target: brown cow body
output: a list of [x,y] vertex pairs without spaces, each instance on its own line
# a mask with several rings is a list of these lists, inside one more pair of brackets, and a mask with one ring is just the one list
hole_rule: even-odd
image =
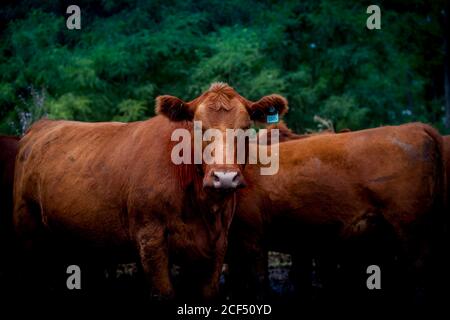
[[179,251],[194,260],[205,258],[221,265],[220,256],[225,247],[227,228],[232,216],[232,199],[223,199],[222,207],[214,214],[207,210],[184,217],[181,213],[196,209],[191,202],[203,209],[211,206],[210,200],[202,191],[201,184],[195,183],[196,175],[190,174],[191,180],[180,181],[174,178],[182,175],[182,169],[173,165],[170,158],[170,134],[178,126],[160,115],[150,120],[131,124],[113,123],[99,123],[95,124],[63,121],[41,121],[34,125],[23,139],[17,162],[16,185],[16,200],[14,220],[17,232],[24,241],[33,241],[34,234],[41,228],[49,230],[61,238],[114,254],[114,257],[129,259],[130,248],[140,255],[145,271],[151,274],[152,285],[164,296],[173,295],[168,272],[169,257],[167,253],[169,241],[171,254]]
[[[232,191],[242,185],[241,165],[216,165],[172,164],[171,151],[174,145],[170,138],[175,129],[183,128],[192,131],[192,120],[202,120],[205,128],[245,128],[249,126],[252,114],[257,110],[259,117],[264,116],[264,110],[274,104],[282,114],[286,106],[286,100],[276,95],[268,96],[255,103],[246,100],[225,84],[215,84],[200,97],[188,103],[171,96],[162,96],[157,99],[157,112],[166,116],[158,116],[146,121],[130,123],[89,123],[43,120],[33,125],[21,141],[16,164],[14,226],[21,241],[25,246],[35,243],[41,232],[50,233],[58,239],[67,239],[71,242],[117,257],[124,253],[134,252],[139,255],[143,269],[150,280],[155,294],[165,297],[173,297],[174,291],[169,272],[169,264],[174,261],[180,264],[187,276],[198,288],[198,294],[204,298],[211,298],[217,293],[219,278],[227,245],[227,236],[234,210],[235,200]],[[229,173],[234,177],[232,186],[229,180],[219,180]],[[197,293],[195,287],[189,287],[190,294]]]
[[[233,224],[230,244],[236,242],[230,249],[231,254],[241,251],[231,262],[230,271],[233,263],[243,265],[242,259],[253,259],[253,272],[259,273],[259,281],[265,277],[266,249],[303,254],[322,252],[339,256],[345,247],[343,241],[370,235],[379,229],[379,236],[383,237],[392,231],[392,235],[398,240],[401,248],[413,260],[420,259],[425,255],[423,243],[430,239],[427,221],[433,218],[433,212],[442,206],[442,179],[443,175],[441,154],[442,140],[433,128],[422,124],[409,124],[395,127],[384,127],[336,135],[332,134],[319,135],[280,144],[280,166],[278,174],[271,176],[259,176],[256,169],[249,166],[247,173],[248,188],[239,192],[237,212]],[[376,238],[373,249],[387,250]],[[366,252],[370,258],[371,252]],[[365,284],[365,278],[360,280]]]

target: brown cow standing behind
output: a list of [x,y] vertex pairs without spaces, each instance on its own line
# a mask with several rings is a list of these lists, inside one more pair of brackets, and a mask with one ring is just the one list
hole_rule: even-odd
[[[134,251],[138,254],[144,271],[150,281],[154,294],[168,299],[175,294],[169,272],[170,262],[177,262],[193,283],[189,291],[207,299],[216,295],[224,256],[227,246],[228,229],[234,212],[234,189],[244,185],[243,165],[194,164],[174,165],[171,160],[172,146],[171,135],[176,128],[192,129],[192,120],[201,120],[205,129],[248,128],[252,120],[261,120],[268,108],[275,107],[281,115],[286,111],[287,101],[278,95],[267,96],[256,102],[251,102],[239,95],[229,86],[219,83],[191,102],[185,102],[173,96],[162,96],[157,98],[156,112],[165,116],[157,116],[146,121],[130,123],[89,123],[42,120],[33,125],[21,141],[16,163],[14,225],[20,240],[26,247],[35,245],[41,234],[50,234],[59,241],[68,240],[118,259]],[[232,174],[232,184],[222,178]]]
[[267,132],[267,143],[269,146],[272,142],[272,130],[277,129],[278,131],[278,142],[280,143],[295,140],[307,138],[319,135],[329,134],[333,134],[334,132],[327,130],[319,132],[303,134],[297,134],[288,127],[282,119],[279,123],[266,126]]
[[[238,205],[230,236],[230,272],[242,273],[237,278],[244,279],[251,274],[257,275],[256,284],[267,280],[267,250],[287,251],[299,256],[311,257],[313,253],[338,260],[359,261],[364,264],[383,263],[385,255],[401,254],[407,267],[405,277],[413,266],[420,265],[429,254],[429,242],[434,240],[435,220],[442,223],[443,187],[444,171],[442,167],[442,139],[433,128],[422,124],[410,124],[393,127],[385,127],[335,135],[331,134],[317,135],[280,144],[280,167],[277,175],[260,177],[255,166],[249,166],[246,172],[248,187],[239,192]],[[354,275],[360,287],[365,286],[367,277],[365,269]],[[419,285],[422,279],[419,272],[407,280]],[[234,278],[235,284],[242,284]]]

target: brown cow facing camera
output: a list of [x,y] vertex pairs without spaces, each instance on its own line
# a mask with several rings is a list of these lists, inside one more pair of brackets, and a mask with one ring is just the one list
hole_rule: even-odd
[[216,83],[199,97],[189,102],[170,96],[159,96],[156,101],[157,116],[145,121],[126,123],[113,122],[97,123],[42,120],[34,124],[22,139],[16,165],[14,196],[14,225],[18,238],[25,248],[35,246],[41,235],[52,235],[53,242],[74,243],[83,251],[88,249],[123,261],[130,259],[130,253],[138,254],[144,273],[148,276],[154,295],[171,299],[175,293],[169,269],[171,263],[180,264],[184,280],[190,283],[182,285],[189,295],[209,300],[217,294],[220,274],[227,245],[227,236],[236,203],[234,190],[245,185],[244,165],[235,164],[173,164],[170,154],[174,145],[171,136],[175,129],[185,129],[192,133],[194,120],[202,121],[204,129],[244,129],[249,127],[252,120],[263,121],[268,109],[274,107],[281,115],[287,110],[287,102],[283,97],[276,95],[266,96],[254,103],[244,98],[226,84]]

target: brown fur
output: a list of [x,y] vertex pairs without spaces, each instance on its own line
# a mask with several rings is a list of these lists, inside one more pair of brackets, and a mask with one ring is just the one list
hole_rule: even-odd
[[[268,95],[255,102],[250,101],[240,95],[231,87],[224,83],[213,83],[207,91],[200,96],[190,102],[186,102],[176,97],[166,95],[156,98],[156,112],[159,114],[164,114],[174,121],[185,120],[193,120],[198,108],[202,105],[209,109],[216,110],[219,116],[221,110],[228,111],[232,111],[236,108],[235,112],[230,112],[230,114],[238,113],[243,114],[244,112],[249,114],[248,119],[266,123],[265,118],[270,107],[274,107],[282,117],[287,111],[288,103],[285,98],[277,94]],[[204,120],[201,117],[194,120]],[[214,118],[210,121],[214,124]]]
[[[325,251],[335,254],[344,248],[340,243],[347,239],[358,238],[373,231],[373,224],[378,222],[392,231],[411,260],[420,260],[424,253],[422,244],[430,240],[431,232],[427,227],[436,210],[442,208],[443,195],[442,139],[433,128],[422,124],[409,124],[400,126],[385,127],[341,134],[323,134],[280,144],[280,166],[278,174],[271,176],[260,176],[256,166],[249,166],[247,173],[248,188],[239,192],[238,208],[233,225],[233,232],[229,243],[234,243],[231,249],[231,271],[233,262],[241,268],[249,258],[252,272],[262,272],[259,279],[265,279],[266,249],[304,253]],[[376,249],[381,243],[374,243]]]
[[[175,262],[182,266],[185,281],[192,281],[188,287],[191,296],[197,294],[206,299],[216,295],[224,256],[227,246],[227,236],[235,205],[235,194],[228,192],[206,190],[201,182],[209,177],[203,174],[218,168],[216,164],[199,166],[192,164],[174,165],[170,158],[173,145],[171,135],[174,130],[180,128],[192,130],[192,120],[201,120],[206,128],[244,128],[249,125],[251,108],[260,103],[252,103],[238,95],[233,89],[225,85],[213,85],[209,91],[187,104],[177,97],[165,96],[157,97],[156,112],[167,117],[158,116],[146,121],[130,123],[89,123],[42,120],[33,125],[21,141],[16,164],[14,195],[14,227],[23,245],[33,245],[40,233],[51,233],[59,242],[63,240],[105,253],[112,252],[116,258],[123,254],[125,259],[131,248],[139,255],[143,269],[151,283],[155,294],[165,297],[173,297],[174,291],[169,274],[169,263]],[[230,166],[237,170],[242,170],[238,165]]]
[[[177,126],[162,116],[158,116],[147,121],[127,124],[121,123],[85,123],[43,120],[30,130],[21,141],[17,163],[14,222],[16,230],[22,241],[29,242],[40,229],[51,231],[59,240],[63,239],[107,252],[114,252],[118,258],[122,255],[127,260],[129,255],[128,248],[134,246],[141,259],[144,270],[150,279],[155,293],[167,297],[174,295],[169,276],[169,260],[179,261],[181,265],[199,264],[209,276],[201,289],[204,297],[209,297],[216,293],[218,282],[217,264],[221,264],[221,257],[226,247],[227,230],[232,217],[232,197],[208,197],[200,186],[194,182],[197,173],[187,172],[180,181],[177,175],[179,168],[172,164],[170,157],[170,135]],[[215,205],[220,206],[214,213],[209,209]]]
[[[225,133],[225,129],[246,129],[250,127],[252,121],[265,122],[270,108],[274,107],[282,117],[287,111],[288,107],[287,100],[282,96],[275,94],[265,96],[256,102],[253,102],[243,97],[231,87],[224,83],[213,83],[208,90],[198,97],[188,103],[176,97],[170,96],[161,96],[156,99],[156,112],[165,116],[174,121],[190,121],[192,120],[201,122],[203,130],[210,129],[216,129]],[[211,185],[213,177],[213,168],[225,171],[236,171],[244,187],[245,181],[242,174],[243,166],[238,164],[214,165],[214,166],[203,164],[202,169],[205,174],[203,181],[204,185]]]
[[[317,135],[330,134],[334,133],[330,131],[324,131],[315,133],[301,134],[294,133],[286,124],[282,119],[279,123],[266,126],[267,132],[268,133],[267,142],[268,145],[272,144],[272,130],[277,129],[278,129],[279,137],[278,141],[281,143],[289,141],[307,138]],[[349,131],[344,131],[347,132]]]

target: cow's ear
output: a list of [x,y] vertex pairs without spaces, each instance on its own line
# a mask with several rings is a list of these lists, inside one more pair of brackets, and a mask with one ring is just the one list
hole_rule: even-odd
[[155,109],[157,114],[163,115],[167,117],[173,121],[192,120],[194,116],[194,111],[192,107],[187,103],[180,99],[176,97],[168,95],[164,95],[156,97],[156,105]]
[[270,116],[276,115],[281,117],[287,112],[288,108],[288,104],[287,99],[281,96],[276,94],[265,96],[256,102],[250,104],[248,108],[249,113],[252,120],[265,123],[265,122],[269,122]]

